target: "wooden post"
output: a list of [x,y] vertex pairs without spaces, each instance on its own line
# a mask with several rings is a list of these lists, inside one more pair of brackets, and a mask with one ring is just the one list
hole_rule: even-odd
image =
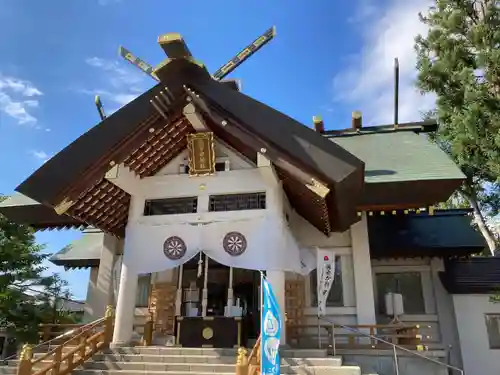
[[241,347],[238,350],[236,365],[236,375],[247,375],[248,373],[248,368],[249,368],[247,356],[247,351],[245,348]]
[[20,359],[17,370],[17,375],[31,375],[32,367],[32,360],[33,354],[31,346],[27,344],[25,344],[21,350]]
[[152,345],[153,333],[153,318],[151,314],[150,314],[144,326],[143,339],[143,346],[150,346]]
[[48,325],[42,325],[44,324],[40,325],[40,326],[42,330],[41,340],[40,343],[46,342],[50,340],[51,336],[52,326]]
[[202,299],[201,303],[202,307],[202,311],[201,316],[206,318],[207,314],[208,294],[208,288],[207,290],[208,282],[208,265],[209,259],[207,255],[205,253],[204,281],[202,293]]
[[53,362],[52,375],[58,375],[60,371],[61,362],[62,356],[63,345],[60,345],[55,349],[52,361]]
[[182,295],[183,269],[183,265],[181,264],[178,269],[179,270],[178,275],[178,279],[176,295],[175,306],[175,316],[181,316],[182,304]]
[[109,304],[106,309],[105,316],[105,335],[104,340],[105,346],[107,346],[112,342],[113,334],[113,307]]
[[233,267],[229,267],[229,280],[227,294],[227,315],[228,317],[232,317],[232,308],[234,304],[233,285]]
[[79,360],[84,361],[85,359],[86,353],[86,349],[87,333],[85,332],[83,332],[80,337],[79,344],[79,356],[80,356]]

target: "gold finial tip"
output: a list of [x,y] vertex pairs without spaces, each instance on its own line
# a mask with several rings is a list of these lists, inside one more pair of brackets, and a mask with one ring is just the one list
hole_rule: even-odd
[[237,364],[242,364],[245,362],[247,353],[247,349],[243,347],[240,347],[237,352]]
[[313,116],[313,122],[316,123],[322,122],[323,120],[321,116]]
[[361,111],[353,111],[352,114],[352,118],[358,119],[362,117],[362,115]]
[[26,360],[31,359],[33,355],[31,346],[28,344],[24,344],[22,348],[20,356],[20,360]]

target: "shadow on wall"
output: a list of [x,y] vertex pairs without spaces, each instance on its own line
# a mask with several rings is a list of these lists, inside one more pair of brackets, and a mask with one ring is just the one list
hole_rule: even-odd
[[392,170],[385,170],[382,169],[378,170],[365,170],[365,178],[368,177],[383,176],[392,175],[396,174],[396,172]]

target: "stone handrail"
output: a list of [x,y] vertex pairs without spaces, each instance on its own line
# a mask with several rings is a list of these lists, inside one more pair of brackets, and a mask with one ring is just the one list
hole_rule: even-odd
[[99,351],[108,348],[111,341],[113,330],[113,317],[112,308],[108,307],[105,317],[83,327],[81,327],[70,333],[72,337],[40,357],[33,358],[33,348],[29,345],[24,345],[20,355],[20,358],[17,370],[17,375],[67,375]]

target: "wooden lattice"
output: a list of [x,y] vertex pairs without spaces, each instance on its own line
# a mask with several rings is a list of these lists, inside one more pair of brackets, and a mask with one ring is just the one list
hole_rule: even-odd
[[155,283],[152,288],[149,305],[149,309],[152,314],[156,332],[161,332],[165,334],[173,335],[174,331],[175,317],[175,303],[177,286],[170,283],[165,282],[163,283]]
[[297,276],[297,279],[293,280],[286,280],[285,285],[286,292],[285,293],[285,309],[287,317],[286,324],[287,340],[292,344],[298,344],[299,338],[302,333],[302,327],[305,323],[304,319],[305,297],[305,278],[301,276]]

